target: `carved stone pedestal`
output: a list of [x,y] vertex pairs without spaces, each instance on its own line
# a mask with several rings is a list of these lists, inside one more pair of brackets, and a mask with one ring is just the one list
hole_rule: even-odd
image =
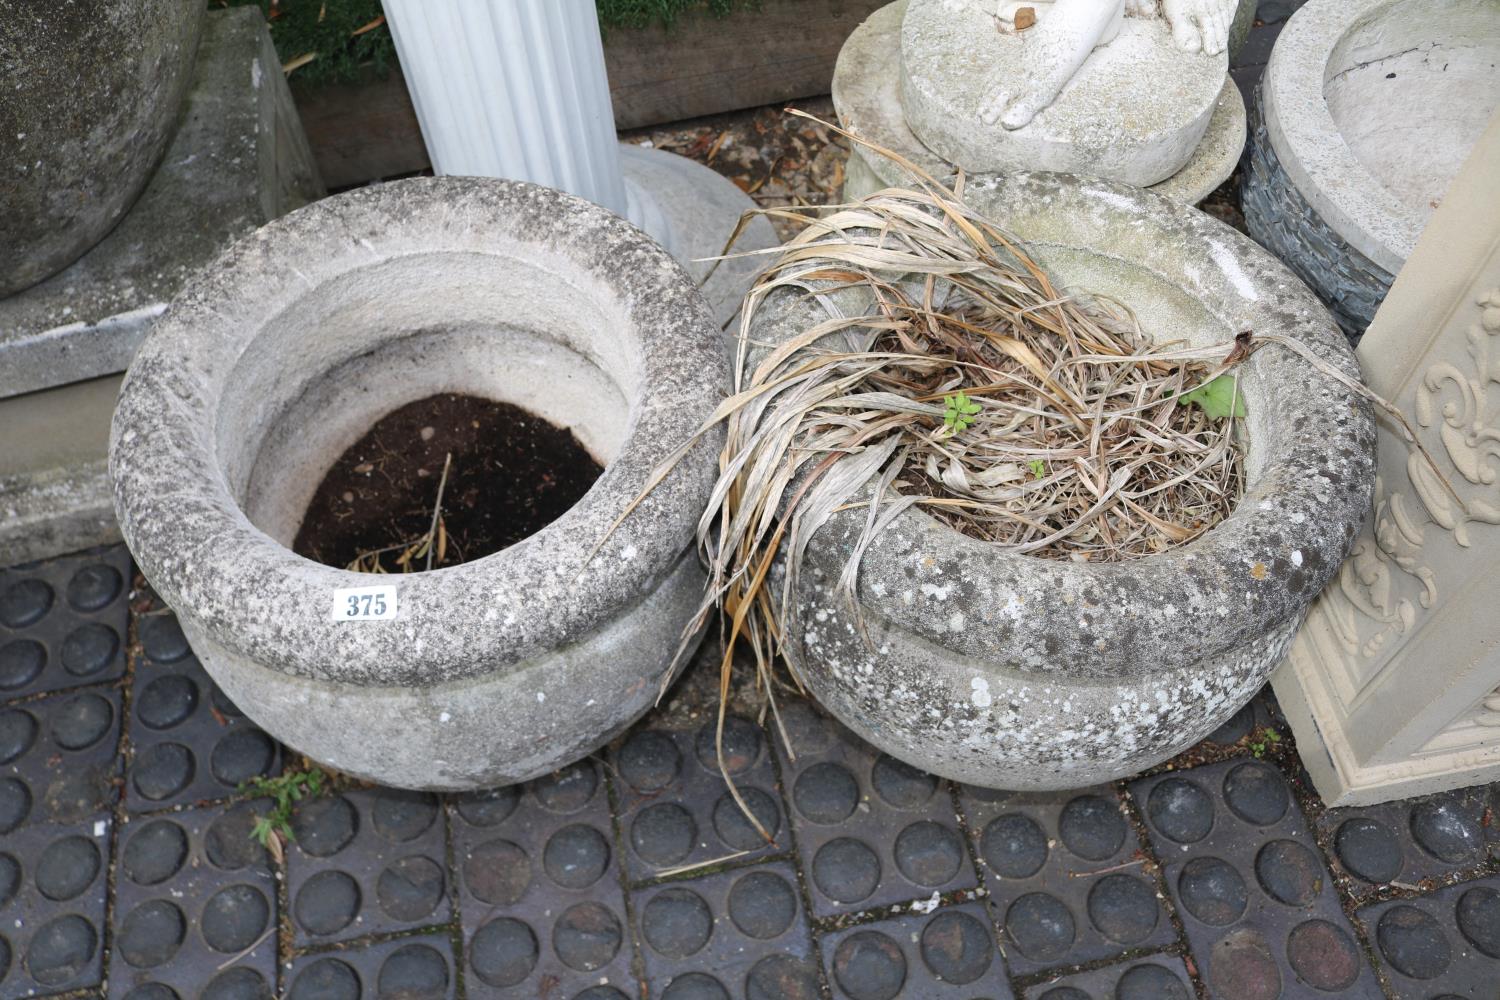
[[1350,559],[1317,602],[1273,684],[1317,789],[1329,805],[1366,804],[1500,779],[1500,401],[1500,200],[1494,196],[1494,178],[1500,175],[1499,116],[1490,124],[1424,232],[1357,350],[1368,386],[1402,408],[1451,490],[1420,455],[1409,451],[1394,423],[1382,417],[1375,508]]

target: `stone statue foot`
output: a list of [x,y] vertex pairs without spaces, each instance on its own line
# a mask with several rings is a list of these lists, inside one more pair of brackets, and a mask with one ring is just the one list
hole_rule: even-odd
[[1024,127],[1053,102],[1096,46],[1108,43],[1118,32],[1124,9],[1124,0],[1058,0],[1035,26],[1025,32],[1025,59],[1027,90],[1016,92],[1003,85],[994,87],[981,105],[980,118],[987,125],[999,124],[1011,132]]
[[1229,31],[1234,18],[1237,0],[1162,0],[1162,7],[1172,29],[1174,39],[1180,47],[1191,52],[1202,52],[1209,55],[1219,55],[1227,47]]

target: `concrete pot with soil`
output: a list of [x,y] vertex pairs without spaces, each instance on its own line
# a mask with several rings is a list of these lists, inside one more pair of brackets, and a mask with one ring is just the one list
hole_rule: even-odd
[[103,238],[140,195],[167,147],[190,81],[206,6],[203,0],[132,0],[104,4],[34,3],[23,0],[0,0],[0,88],[5,94],[0,103],[0,171],[7,180],[0,188],[0,299],[28,287],[65,268]]
[[1316,289],[1350,336],[1362,334],[1436,207],[1500,102],[1500,83],[1495,68],[1500,56],[1500,5],[1490,0],[1312,0],[1293,15],[1278,38],[1260,86],[1242,198],[1248,231]]
[[[261,726],[300,752],[341,771],[403,788],[458,789],[513,783],[550,771],[591,751],[635,720],[656,699],[686,623],[700,602],[704,575],[690,544],[714,476],[715,441],[707,438],[603,541],[655,469],[686,442],[727,390],[727,366],[716,326],[693,282],[664,250],[627,222],[578,198],[532,185],[467,177],[402,181],[326,199],[272,223],[235,245],[184,292],[150,334],[126,377],[111,434],[111,469],[122,532],[148,580],[176,611],[196,653],[227,694]],[[444,392],[512,404],[570,432],[604,470],[575,505],[519,543],[460,565],[407,574],[360,574],[304,558],[291,548],[324,477],[385,414]]]
[[[1310,603],[1340,565],[1361,524],[1374,481],[1374,423],[1367,403],[1289,349],[1267,344],[1237,368],[1248,415],[1243,421],[1245,488],[1230,515],[1191,541],[1165,551],[1111,563],[1047,559],[997,548],[910,506],[875,536],[861,560],[853,605],[836,587],[870,514],[859,505],[832,515],[811,537],[785,614],[785,651],[802,680],[825,707],[868,742],[911,764],[958,781],[1017,791],[1080,787],[1121,778],[1161,762],[1203,738],[1249,700],[1281,660]],[[1011,231],[1060,286],[1122,301],[1157,340],[1230,348],[1241,330],[1293,338],[1348,376],[1359,376],[1351,350],[1317,299],[1274,258],[1243,236],[1199,211],[1137,188],[1055,174],[970,177],[963,196],[969,207]],[[827,316],[810,297],[782,289],[758,312],[753,337],[783,343]]]

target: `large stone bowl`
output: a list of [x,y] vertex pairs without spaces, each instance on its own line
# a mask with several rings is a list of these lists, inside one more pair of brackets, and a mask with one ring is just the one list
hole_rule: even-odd
[[[1073,788],[1118,779],[1161,762],[1206,736],[1250,699],[1281,660],[1311,601],[1341,564],[1368,509],[1374,481],[1374,425],[1370,409],[1358,396],[1284,348],[1266,346],[1239,370],[1249,414],[1245,422],[1247,489],[1231,516],[1192,542],[1162,554],[1111,564],[1058,561],[1006,552],[949,528],[914,507],[901,514],[865,551],[856,588],[860,623],[834,588],[865,522],[863,508],[837,513],[811,538],[785,623],[787,656],[808,688],[835,716],[869,742],[910,764],[959,781],[1016,791]],[[1242,329],[1294,337],[1350,377],[1359,372],[1350,348],[1317,299],[1276,260],[1248,239],[1197,210],[1133,187],[1055,174],[971,177],[965,200],[1015,234],[1065,287],[1111,296],[1131,307],[1157,339],[1229,346]],[[752,335],[775,343],[808,328],[823,315],[817,302],[789,294],[769,302]]]
[[1244,214],[1250,234],[1284,260],[1319,293],[1351,337],[1363,332],[1449,185],[1500,102],[1500,5],[1492,0],[1311,0],[1290,19],[1278,38],[1261,84],[1258,117],[1252,124],[1250,163],[1243,185]]
[[28,287],[65,268],[103,238],[139,196],[166,149],[190,81],[206,5],[203,0],[121,0],[104,4],[0,0],[0,177],[0,299]]
[[[175,610],[196,654],[229,697],[263,728],[302,753],[340,771],[402,788],[459,789],[509,784],[553,770],[597,748],[641,715],[657,697],[705,583],[692,540],[714,478],[718,442],[707,436],[594,552],[655,471],[688,440],[728,390],[728,365],[716,325],[696,285],[664,250],[627,222],[579,198],[525,183],[471,178],[428,178],[358,190],[305,207],[245,237],[183,291],[151,331],[126,375],[111,433],[111,470],[121,531],[147,579]],[[323,474],[378,418],[403,404],[441,392],[469,393],[518,405],[572,430],[605,470],[577,505],[521,543],[456,567],[398,576],[360,574],[308,561],[289,548]],[[381,584],[396,587],[394,620],[338,621],[337,590]]]

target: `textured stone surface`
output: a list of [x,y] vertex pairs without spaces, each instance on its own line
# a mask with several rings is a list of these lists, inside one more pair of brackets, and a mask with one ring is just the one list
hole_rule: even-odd
[[1115,39],[1093,51],[1055,100],[1024,127],[1013,130],[985,123],[980,115],[994,87],[1015,96],[1033,85],[1027,33],[998,30],[994,6],[957,0],[909,0],[900,33],[901,101],[907,125],[927,148],[971,173],[1023,170],[1074,172],[1140,186],[1160,183],[1185,167],[1205,133],[1226,80],[1228,55],[1190,52],[1175,43],[1166,17],[1126,17]]
[[1356,879],[1354,890],[1360,893],[1394,881],[1408,884],[1476,868],[1490,859],[1492,849],[1500,846],[1500,830],[1495,829],[1489,788],[1480,787],[1373,806],[1330,809],[1318,817],[1318,829],[1332,843],[1332,860]]
[[9,24],[0,58],[7,67],[4,104],[0,106],[0,134],[6,137],[0,171],[9,179],[0,202],[0,299],[25,288],[67,266],[108,232],[137,198],[168,144],[192,71],[205,6],[193,0],[140,0],[111,6],[105,14],[69,4],[37,6],[15,1],[0,7],[0,19]]
[[1494,85],[1494,66],[1500,50],[1500,12],[1482,0],[1424,0],[1415,4],[1381,0],[1311,0],[1292,17],[1279,37],[1263,79],[1261,101],[1271,145],[1291,184],[1329,228],[1377,267],[1394,274],[1410,253],[1420,232],[1500,100]]
[[[153,330],[127,376],[113,428],[111,463],[122,530],[148,579],[175,608],[204,665],[234,701],[285,743],[343,771],[408,787],[465,788],[527,778],[582,756],[624,728],[652,703],[701,591],[702,572],[688,548],[714,473],[714,436],[704,438],[594,552],[655,470],[691,436],[726,388],[727,362],[706,304],[689,277],[664,251],[622,220],[577,198],[520,183],[467,177],[400,181],[332,197],[272,223],[233,247]],[[464,391],[517,403],[573,430],[606,468],[582,502],[526,541],[478,562],[396,580],[398,615],[388,621],[330,622],[333,590],[378,581],[296,557],[287,546],[323,470],[378,417],[399,404],[440,391]],[[238,429],[229,441],[219,429],[230,412]]]
[[[873,13],[851,35],[840,52],[831,88],[841,124],[867,141],[900,154],[940,180],[948,181],[953,169],[951,163],[922,143],[904,117],[901,94],[901,22],[907,8],[907,0],[899,0]],[[1245,142],[1245,106],[1232,83],[1226,81],[1218,94],[1206,130],[1188,162],[1174,174],[1152,186],[1155,192],[1190,205],[1200,201],[1231,175]],[[849,158],[843,197],[858,198],[886,186],[912,183],[905,171],[889,159],[856,145]]]
[[[1366,512],[1373,485],[1373,420],[1357,396],[1286,349],[1256,353],[1241,374],[1248,411],[1247,489],[1233,515],[1190,545],[1141,560],[1105,565],[1048,560],[997,551],[910,508],[874,539],[863,555],[858,591],[863,630],[832,591],[864,524],[855,510],[837,513],[811,538],[795,593],[788,652],[813,696],[860,736],[908,762],[968,783],[1023,789],[1080,787],[1138,772],[1200,740],[1249,700],[1281,658],[1308,605],[1341,563]],[[1295,338],[1348,374],[1358,374],[1349,347],[1316,299],[1262,248],[1207,215],[1139,190],[1056,174],[973,178],[965,191],[968,203],[1006,224],[1065,287],[1110,295],[1133,309],[1145,331],[1168,331],[1195,344],[1225,345],[1243,329]],[[756,337],[779,344],[822,317],[817,301],[773,295],[757,319]]]
[[[215,10],[205,17],[197,58],[182,75],[156,71],[147,76],[152,87],[187,89],[179,117],[175,103],[165,124],[177,123],[163,154],[160,142],[136,179],[139,200],[93,249],[70,267],[34,287],[0,301],[0,398],[124,370],[146,330],[195,269],[212,261],[230,241],[323,193],[264,21],[256,10]],[[152,50],[153,41],[115,18],[160,24],[165,35],[185,20],[198,21],[202,6],[189,0],[139,0],[112,8],[111,18],[88,19],[104,41],[67,41],[65,32],[54,33],[58,44],[76,44],[91,64],[108,65],[107,47],[121,41],[165,61],[166,53]],[[132,104],[128,90],[117,88],[111,100],[99,100],[97,110]],[[71,83],[54,91],[59,100],[83,100],[87,90]],[[46,115],[48,102],[24,100],[4,105]],[[143,128],[131,143],[167,139],[165,131]],[[68,169],[99,170],[89,155],[79,154]],[[0,258],[28,256],[10,248],[8,230],[0,242]],[[130,109],[130,115],[151,113],[144,107]],[[46,128],[29,133],[40,140]]]
[[[1023,975],[1062,965],[1098,961],[1129,950],[1157,947],[1171,942],[1176,934],[1158,898],[1158,885],[1142,863],[1141,844],[1117,794],[1108,786],[1063,793],[1016,794],[963,786],[958,799],[985,878],[991,912],[1003,932],[1012,972]],[[1036,919],[1040,914],[1056,917],[1046,921]]]
[[1181,959],[1169,956],[1160,956],[1142,961],[1128,962],[1089,972],[1044,981],[1028,988],[1025,993],[1025,1000],[1193,1000],[1194,991]]
[[[787,822],[776,795],[770,748],[761,729],[747,720],[732,715],[725,720],[724,762],[742,796],[775,842],[768,844],[743,814],[724,785],[715,748],[716,723],[712,720],[695,730],[678,731],[638,729],[613,755],[620,805],[621,826],[627,846],[625,865],[633,881],[668,870],[711,861],[732,853],[755,858],[788,849]],[[674,794],[665,797],[661,791],[671,785]]]
[[357,948],[301,957],[294,963],[287,977],[286,1000],[359,1000],[366,998],[397,1000],[450,1000],[457,995],[457,976],[450,938],[440,935],[422,935],[378,942]]

